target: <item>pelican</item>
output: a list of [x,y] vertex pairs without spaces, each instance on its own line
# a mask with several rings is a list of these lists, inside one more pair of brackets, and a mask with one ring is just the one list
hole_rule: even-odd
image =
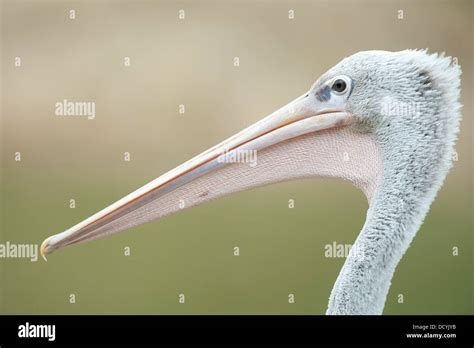
[[[443,54],[430,53],[426,50],[405,50],[400,52],[377,51],[364,51],[345,58],[321,76],[306,93],[261,120],[175,168],[65,231],[49,237],[42,243],[41,252],[44,256],[60,248],[93,240],[142,224],[232,193],[283,181],[313,177],[335,177],[347,180],[363,191],[368,201],[366,220],[342,268],[330,295],[327,312],[331,315],[382,314],[388,292],[396,267],[421,225],[452,164],[452,159],[460,121],[460,67]],[[258,160],[256,164],[227,160],[249,151],[256,151]]]

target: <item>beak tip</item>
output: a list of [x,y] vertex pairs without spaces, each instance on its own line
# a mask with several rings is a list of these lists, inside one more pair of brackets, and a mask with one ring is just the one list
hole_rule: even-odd
[[40,253],[44,260],[47,261],[46,255],[51,253],[52,251],[51,249],[50,251],[49,239],[51,238],[46,238],[41,245],[40,249]]

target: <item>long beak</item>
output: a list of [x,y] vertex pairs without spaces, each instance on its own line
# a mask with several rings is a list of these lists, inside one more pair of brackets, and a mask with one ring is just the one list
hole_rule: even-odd
[[350,124],[352,118],[349,112],[328,108],[314,96],[314,93],[308,92],[263,119],[154,180],[83,221],[61,233],[49,237],[42,243],[41,250],[43,257],[57,249],[70,245],[88,241],[118,232],[204,202],[223,195],[257,186],[258,182],[252,176],[252,170],[258,167],[235,159],[249,158],[248,154],[259,156],[258,153],[275,145],[306,134]]

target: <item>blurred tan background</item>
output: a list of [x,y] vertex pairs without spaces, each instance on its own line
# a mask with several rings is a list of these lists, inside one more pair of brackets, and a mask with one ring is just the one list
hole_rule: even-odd
[[[2,86],[1,127],[1,243],[40,243],[45,237],[68,228],[168,170],[259,119],[304,92],[325,71],[346,56],[361,50],[423,48],[457,57],[463,70],[462,85],[463,120],[457,150],[459,156],[419,233],[397,269],[386,305],[385,314],[473,314],[472,211],[472,119],[473,1],[193,1],[176,1],[1,1],[1,78]],[[191,313],[210,314],[277,313],[324,314],[332,286],[345,259],[324,257],[324,245],[334,243],[352,244],[363,224],[367,207],[364,195],[345,181],[316,179],[261,188],[229,197],[111,237],[62,250],[50,256],[48,262],[19,259],[0,259],[0,313],[13,314],[135,313],[158,314]],[[55,103],[63,100],[96,102],[96,119],[55,116]],[[178,304],[178,293],[186,294],[186,305]],[[288,293],[295,294],[296,304],[288,304]],[[123,161],[123,152],[131,152],[131,162]],[[22,162],[14,162],[14,152],[21,152]],[[240,257],[233,256],[233,246],[240,246]],[[14,67],[15,57],[21,57],[22,67]],[[69,199],[76,199],[76,209],[69,209]],[[295,199],[295,209],[288,209],[288,199]],[[124,56],[132,59],[130,67],[124,67]],[[178,113],[178,104],[185,104],[185,114]],[[70,9],[76,10],[76,20],[69,19]],[[126,246],[132,248],[130,257],[123,256]],[[185,10],[185,20],[178,20],[179,10]],[[452,256],[452,247],[459,247],[459,256]],[[76,296],[76,304],[69,304],[70,293]],[[294,10],[294,20],[288,20],[288,10]],[[240,57],[240,67],[234,67],[234,57]],[[404,20],[396,18],[401,8]],[[398,304],[399,294],[403,294],[404,302]]]

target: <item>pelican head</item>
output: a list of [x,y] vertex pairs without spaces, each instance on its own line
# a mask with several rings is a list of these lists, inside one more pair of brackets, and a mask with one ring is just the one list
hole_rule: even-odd
[[[374,51],[360,52],[344,59],[320,77],[307,92],[285,106],[233,136],[175,168],[69,229],[46,239],[41,246],[41,253],[45,255],[65,246],[86,242],[142,224],[231,193],[287,180],[312,177],[337,177],[349,181],[365,193],[369,204],[366,221],[339,275],[329,298],[328,314],[381,314],[395,269],[423,221],[450,167],[460,116],[460,67],[451,63],[450,58],[417,50],[406,50],[398,52]],[[257,154],[257,161],[250,164],[238,159],[246,158],[249,153]]]

